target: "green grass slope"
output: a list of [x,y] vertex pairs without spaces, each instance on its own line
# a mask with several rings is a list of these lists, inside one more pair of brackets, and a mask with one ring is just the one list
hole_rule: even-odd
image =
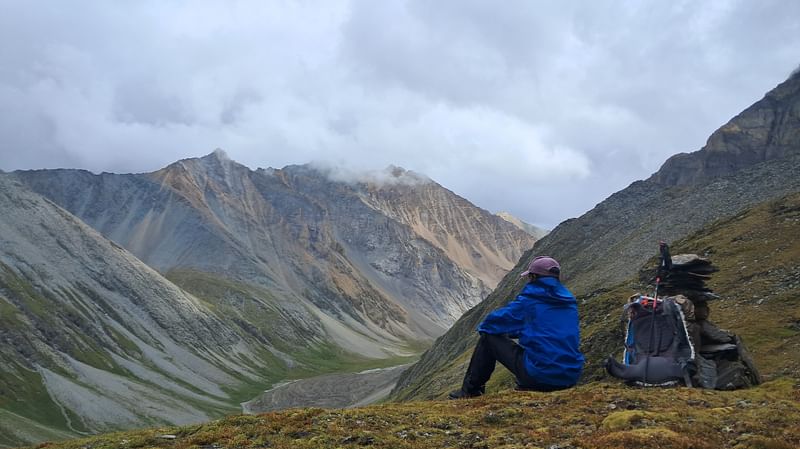
[[76,438],[76,434],[56,429],[8,411],[0,409],[0,448],[7,448],[19,446],[35,440],[62,440],[70,438]]
[[[710,258],[720,271],[714,274],[708,284],[722,299],[710,303],[712,322],[741,336],[752,353],[761,372],[769,378],[785,375],[800,378],[800,238],[800,194],[794,194],[775,201],[766,203],[716,223],[691,236],[675,242],[672,247],[672,253],[694,253]],[[584,348],[590,361],[587,371],[587,379],[596,379],[603,375],[600,365],[604,354],[621,351],[622,327],[618,323],[620,306],[628,295],[637,291],[648,291],[634,279],[607,292],[598,292],[583,304],[584,328]],[[655,257],[647,266],[656,266]]]
[[[688,237],[673,243],[673,254],[696,253],[710,258],[720,269],[708,283],[723,299],[711,303],[711,321],[743,337],[762,373],[769,378],[782,375],[800,376],[800,238],[800,194],[793,194],[776,201],[766,203],[715,223]],[[489,299],[465,314],[452,330],[439,339],[421,361],[404,374],[404,378],[415,379],[395,390],[393,398],[399,400],[440,398],[460,384],[477,337],[474,326],[498,303],[491,298],[513,298],[522,285],[515,272],[508,276]],[[587,361],[583,382],[605,378],[601,364],[610,353],[619,356],[622,349],[623,327],[620,321],[622,306],[630,295],[639,292],[648,292],[650,287],[641,284],[636,277],[612,287],[598,290],[578,296],[582,328],[582,342]],[[488,388],[506,388],[512,384],[510,377],[502,367]],[[656,266],[655,256],[646,266]],[[658,249],[654,243],[653,255]]]
[[[219,275],[193,270],[172,270],[165,275],[169,280],[201,300],[222,320],[231,328],[237,329],[237,333],[249,336],[275,350],[275,355],[264,348],[262,359],[275,361],[260,372],[272,383],[336,372],[356,372],[367,369],[381,368],[403,364],[415,360],[418,356],[389,356],[382,358],[364,357],[323,339],[318,334],[319,325],[302,321],[305,315],[293,315],[284,300],[264,288],[232,280]],[[405,347],[409,353],[418,354],[426,348],[409,342]],[[255,393],[264,391],[265,384],[261,383]],[[241,398],[247,400],[254,398],[250,396]]]

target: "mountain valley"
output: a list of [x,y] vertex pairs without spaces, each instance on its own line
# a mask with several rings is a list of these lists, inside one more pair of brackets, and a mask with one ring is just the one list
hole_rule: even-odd
[[[325,170],[308,166],[250,170],[217,151],[205,157],[180,161],[156,172],[139,175],[92,174],[82,170],[43,170],[0,174],[4,195],[0,295],[0,318],[4,323],[0,349],[4,363],[0,395],[0,410],[15,417],[0,426],[1,445],[37,440],[47,435],[91,433],[160,423],[179,424],[202,421],[240,410],[238,405],[278,382],[332,372],[349,372],[404,363],[444,332],[461,313],[481,300],[535,239],[515,226],[475,206],[424,177],[395,167],[363,181],[335,181]],[[24,432],[12,422],[29,422]]]

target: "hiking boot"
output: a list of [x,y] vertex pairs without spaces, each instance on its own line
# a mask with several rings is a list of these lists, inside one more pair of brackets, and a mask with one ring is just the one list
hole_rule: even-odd
[[462,389],[458,389],[453,391],[449,393],[448,398],[452,400],[459,399],[464,399],[476,397],[480,396],[484,393],[480,392],[472,393],[467,392]]

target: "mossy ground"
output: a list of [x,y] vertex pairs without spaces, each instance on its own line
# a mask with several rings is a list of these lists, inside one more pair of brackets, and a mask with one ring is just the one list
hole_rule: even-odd
[[784,377],[750,390],[726,392],[682,388],[668,389],[639,389],[601,382],[590,383],[571,390],[549,393],[504,391],[469,400],[449,401],[443,400],[387,404],[346,410],[301,409],[258,415],[240,415],[197,426],[162,428],[111,434],[54,444],[47,443],[39,446],[69,449],[138,448],[333,448],[362,447],[385,448],[517,448],[528,447],[553,448],[790,448],[800,445],[800,383]]

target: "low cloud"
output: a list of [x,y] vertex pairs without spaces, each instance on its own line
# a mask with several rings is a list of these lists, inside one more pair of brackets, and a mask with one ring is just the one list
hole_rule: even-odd
[[365,183],[377,186],[393,186],[397,185],[408,186],[418,186],[432,182],[432,180],[426,176],[405,169],[401,167],[389,166],[381,170],[358,170],[348,166],[335,165],[331,163],[323,161],[316,161],[309,164],[309,167],[321,173],[332,181],[353,184]]

